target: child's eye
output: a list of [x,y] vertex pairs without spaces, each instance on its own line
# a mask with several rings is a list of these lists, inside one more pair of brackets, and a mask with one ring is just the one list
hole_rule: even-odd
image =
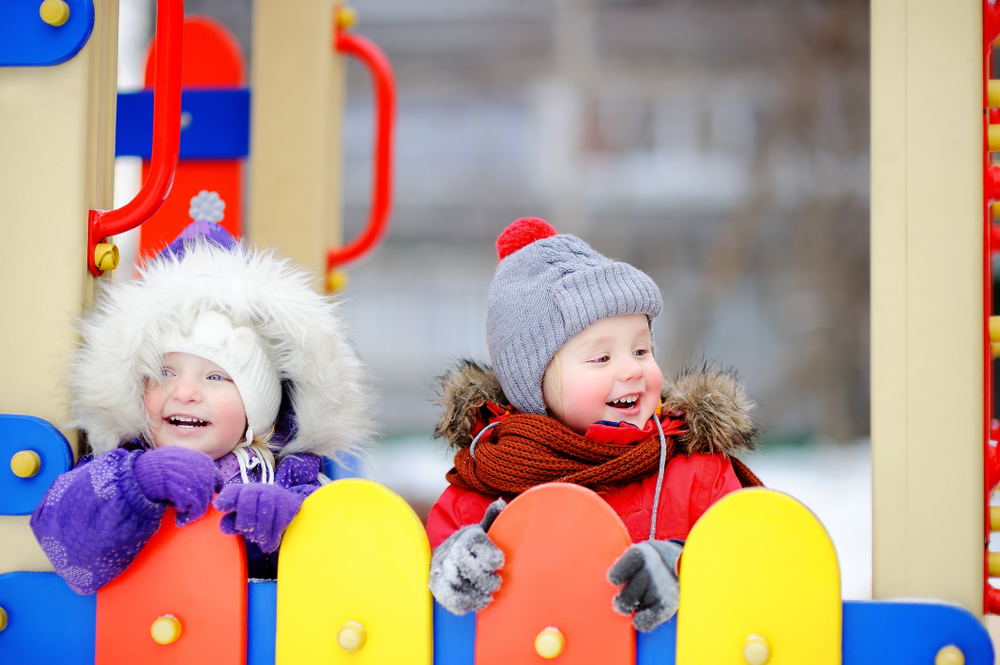
[[610,361],[610,354],[603,354],[596,357],[591,360],[591,362],[600,363],[605,363]]
[[162,373],[162,376],[166,377],[170,377],[174,376],[173,371],[165,367],[161,369]]
[[638,357],[642,357],[647,355],[649,350],[645,349],[638,349],[634,351],[634,355]]
[[208,376],[209,381],[210,380],[217,381],[223,381],[227,380],[227,377],[217,373],[213,373]]

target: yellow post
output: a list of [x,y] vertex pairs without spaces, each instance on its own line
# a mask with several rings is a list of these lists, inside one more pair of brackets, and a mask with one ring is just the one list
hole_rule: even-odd
[[325,249],[340,243],[341,127],[345,74],[343,58],[333,51],[334,19],[334,0],[308,0],[300,3],[283,0],[255,0],[252,70],[253,100],[251,138],[251,162],[247,235],[260,246],[274,247],[320,275],[325,274]]
[[[4,375],[0,387],[0,412],[35,415],[61,428],[68,420],[64,396],[58,388],[67,354],[74,346],[73,319],[91,299],[92,283],[86,264],[88,210],[112,208],[117,50],[118,0],[95,0],[95,27],[87,44],[70,61],[51,67],[0,67],[0,220],[6,243],[3,286],[0,290],[0,307],[6,324],[0,327],[0,364]],[[28,528],[28,516],[0,516],[0,573],[16,570],[52,570]],[[75,432],[62,429],[75,446]]]
[[981,1],[873,0],[871,10],[872,161],[871,240],[873,531],[874,596],[878,599],[913,597],[952,601],[981,617],[983,590],[983,295],[982,88],[983,70]]

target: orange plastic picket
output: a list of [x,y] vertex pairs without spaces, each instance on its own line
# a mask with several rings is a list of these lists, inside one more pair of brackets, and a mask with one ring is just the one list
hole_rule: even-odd
[[[97,592],[96,649],[95,665],[174,665],[210,662],[214,665],[246,665],[247,571],[242,537],[223,535],[218,528],[222,513],[211,508],[205,517],[180,529],[175,526],[173,509],[168,509],[158,530],[124,573]],[[180,622],[180,638],[169,644],[158,644],[152,637],[151,628],[156,619],[170,615]]]
[[499,515],[488,535],[505,552],[505,564],[501,571],[502,584],[490,605],[478,614],[476,641],[476,665],[503,665],[547,662],[535,650],[536,637],[547,628],[556,628],[565,639],[565,650],[556,658],[560,665],[600,663],[604,665],[633,665],[635,661],[635,635],[628,618],[613,612],[612,600],[617,590],[607,579],[607,571],[631,543],[628,532],[612,508],[595,493],[579,486],[563,483],[553,483],[530,489],[517,498]]
[[[202,190],[215,191],[225,203],[224,219],[219,223],[236,238],[243,235],[242,213],[243,193],[243,159],[189,160],[183,159],[179,163],[170,193],[158,211],[141,226],[139,254],[144,259],[156,255],[192,221],[188,214],[191,199]],[[243,87],[246,83],[244,56],[237,40],[221,22],[206,16],[188,15],[184,21],[184,37],[181,80],[183,88],[210,87],[214,88]],[[147,56],[145,85],[152,85],[152,67],[155,55],[155,49],[151,43]],[[143,161],[142,178],[146,178],[150,162]]]

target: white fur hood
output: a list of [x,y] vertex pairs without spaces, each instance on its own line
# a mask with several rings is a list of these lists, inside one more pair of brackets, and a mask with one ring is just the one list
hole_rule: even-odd
[[160,376],[165,339],[173,332],[189,330],[199,313],[209,310],[222,312],[236,325],[250,327],[259,335],[282,381],[284,396],[278,422],[287,421],[290,410],[296,427],[278,455],[306,452],[330,456],[365,445],[371,439],[371,398],[366,370],[347,338],[347,329],[340,317],[340,304],[310,289],[311,275],[269,250],[258,251],[241,244],[229,250],[206,240],[186,244],[181,258],[167,252],[146,266],[138,282],[99,281],[93,308],[82,315],[79,325],[81,344],[72,359],[67,380],[74,426],[84,430],[96,455],[115,449],[122,440],[148,436],[143,396],[147,379]]

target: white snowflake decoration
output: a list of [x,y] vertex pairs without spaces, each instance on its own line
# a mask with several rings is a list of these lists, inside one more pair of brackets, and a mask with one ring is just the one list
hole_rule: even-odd
[[198,195],[192,198],[190,202],[189,216],[195,221],[220,222],[224,217],[224,210],[226,205],[217,192],[213,191],[201,190]]

